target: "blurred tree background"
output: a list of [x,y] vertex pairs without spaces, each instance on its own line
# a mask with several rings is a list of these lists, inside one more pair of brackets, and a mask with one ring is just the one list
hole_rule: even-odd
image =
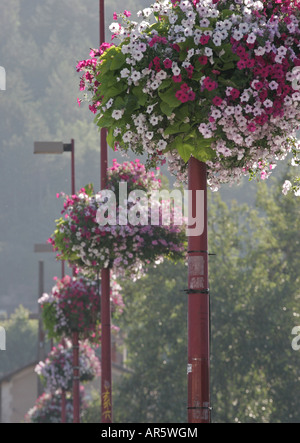
[[[1,200],[0,223],[0,309],[11,313],[21,303],[30,310],[36,311],[38,259],[45,260],[46,284],[49,288],[52,284],[52,276],[60,274],[60,268],[51,254],[33,254],[34,243],[44,243],[53,232],[54,222],[62,209],[62,202],[56,199],[56,194],[62,191],[69,193],[71,188],[70,156],[67,152],[62,156],[55,155],[33,156],[33,141],[61,141],[68,143],[71,138],[75,138],[76,162],[76,188],[94,182],[96,190],[100,185],[100,136],[93,122],[94,117],[86,104],[79,107],[76,98],[80,96],[79,85],[79,75],[76,71],[77,61],[89,57],[90,48],[99,47],[99,2],[92,0],[9,0],[0,0],[0,65],[5,68],[7,77],[6,91],[0,91],[0,190]],[[123,6],[116,0],[106,1],[106,39],[110,39],[109,25],[112,21],[113,12]],[[147,4],[147,0],[135,2],[131,0],[125,5],[134,11]],[[118,156],[111,150],[110,159]]]
[[[0,65],[6,68],[8,89],[0,92],[0,283],[0,311],[7,311],[10,320],[0,321],[7,329],[7,351],[0,353],[0,375],[35,360],[37,324],[28,320],[29,310],[37,313],[38,283],[38,260],[45,260],[45,290],[50,292],[55,274],[60,276],[60,267],[52,254],[33,254],[33,244],[46,242],[53,230],[54,221],[60,214],[62,202],[56,199],[56,193],[70,191],[70,159],[67,153],[62,156],[33,156],[33,142],[40,140],[58,140],[67,142],[74,137],[76,145],[76,188],[94,182],[96,190],[100,182],[100,136],[86,105],[77,105],[79,76],[76,70],[77,61],[89,56],[89,48],[97,47],[99,42],[98,0],[0,0]],[[212,391],[213,421],[218,422],[300,422],[299,362],[300,353],[291,349],[291,329],[299,324],[300,204],[298,199],[282,195],[279,183],[283,182],[283,167],[275,169],[274,177],[279,179],[260,185],[245,182],[233,188],[226,187],[218,194],[209,194],[210,251],[217,254],[210,259],[210,278],[212,317]],[[187,269],[184,263],[172,264],[166,263],[149,272],[147,276],[137,283],[127,282],[124,286],[125,311],[120,323],[128,353],[127,367],[129,371],[115,388],[114,397],[115,419],[120,422],[186,422],[186,294]],[[106,24],[108,41],[110,35],[108,28],[114,11],[127,10],[135,11],[150,4],[150,0],[129,0],[124,4],[117,0],[106,1]],[[117,153],[110,151],[110,158],[121,160]],[[90,418],[96,409],[92,405]]]
[[[211,325],[212,329],[211,358],[211,378],[213,421],[229,423],[287,423],[300,422],[299,402],[300,388],[299,364],[300,354],[291,348],[292,328],[299,323],[300,309],[299,272],[300,210],[299,201],[292,196],[286,197],[281,194],[281,179],[279,184],[275,181],[270,190],[262,183],[258,188],[256,208],[234,202],[230,205],[224,203],[218,194],[209,200],[209,247],[211,252],[217,254],[210,259],[209,280],[211,291]],[[133,371],[122,379],[116,394],[115,405],[118,421],[123,422],[186,422],[186,297],[182,291],[186,286],[186,264],[173,265],[164,263],[135,285],[129,281],[125,288],[124,295],[126,303],[125,314],[121,319],[128,349],[128,366]]]
[[29,319],[29,311],[21,305],[12,314],[9,319],[1,319],[1,325],[5,328],[6,334],[6,352],[1,352],[0,367],[0,377],[5,374],[17,370],[21,367],[36,361],[38,348],[38,321]]
[[[263,183],[258,186],[255,207],[239,205],[233,200],[230,205],[221,200],[220,194],[210,195],[209,206],[209,238],[210,252],[217,254],[210,259],[209,280],[211,291],[211,383],[213,414],[213,423],[291,423],[300,422],[299,404],[300,386],[299,367],[300,353],[293,350],[291,346],[293,327],[299,323],[300,309],[299,275],[300,208],[298,200],[292,196],[284,197],[281,191],[282,177],[277,183],[275,179],[269,188]],[[187,311],[187,300],[185,295],[187,268],[185,263],[165,263],[153,269],[141,281],[122,284],[126,310],[120,318],[120,327],[123,332],[128,355],[126,366],[128,371],[114,388],[114,405],[115,421],[121,423],[186,423],[186,405],[187,379],[186,375]],[[85,418],[91,421],[96,419],[94,412],[100,408],[97,395]]]

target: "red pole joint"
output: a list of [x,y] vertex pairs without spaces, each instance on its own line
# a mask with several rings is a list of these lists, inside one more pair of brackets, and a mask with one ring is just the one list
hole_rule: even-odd
[[[210,326],[208,272],[208,249],[207,226],[207,169],[206,164],[192,157],[189,162],[189,207],[193,209],[191,215],[196,222],[194,226],[189,226],[188,249],[188,364],[187,372],[188,376],[188,423],[210,423],[211,417],[209,376],[210,378]],[[201,226],[200,232],[196,225]]]

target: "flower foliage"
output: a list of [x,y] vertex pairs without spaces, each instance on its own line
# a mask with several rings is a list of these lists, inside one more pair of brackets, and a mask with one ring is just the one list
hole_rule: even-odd
[[300,30],[300,4],[298,0],[157,0],[154,4],[139,13],[140,22],[131,21],[128,12],[114,16],[115,22],[109,27],[113,34],[113,41],[119,39],[118,45],[105,43],[97,50],[91,50],[90,59],[78,62],[77,71],[83,72],[79,88],[86,91],[92,102],[89,109],[96,114],[95,121],[100,128],[108,127],[108,141],[111,146],[117,145],[123,150],[131,149],[138,154],[147,153],[150,166],[168,158],[170,169],[181,180],[185,178],[187,162],[191,155],[208,164],[210,187],[216,190],[223,183],[238,181],[244,175],[266,179],[279,161],[284,159],[288,152],[300,149],[293,135],[299,126],[300,114],[299,50]]
[[[58,390],[52,393],[48,392],[42,394],[37,400],[33,408],[30,409],[25,416],[25,423],[61,423],[61,411],[62,399],[61,392],[62,391]],[[70,393],[66,393],[66,423],[73,423],[73,400]],[[87,405],[84,400],[84,387],[80,385],[80,410],[82,414]]]
[[[63,213],[64,217],[57,221],[57,228],[50,241],[58,251],[58,257],[71,262],[87,272],[92,269],[95,273],[103,268],[112,267],[118,275],[128,271],[133,276],[139,276],[148,263],[157,263],[163,260],[164,256],[176,259],[183,257],[185,236],[182,225],[175,225],[171,220],[169,225],[163,223],[163,219],[159,217],[158,224],[153,226],[150,222],[150,207],[147,200],[152,190],[157,190],[161,187],[160,179],[152,172],[147,172],[144,165],[138,161],[120,164],[115,161],[112,167],[108,169],[108,189],[115,196],[120,181],[127,186],[129,192],[134,191],[141,192],[146,201],[146,219],[143,224],[132,224],[129,217],[124,216],[124,209],[128,214],[142,207],[137,203],[127,201],[127,195],[120,200],[120,193],[116,196],[115,211],[111,219],[109,209],[107,224],[101,224],[98,217],[99,211],[106,208],[106,191],[95,194],[91,185],[81,189],[78,194],[71,196],[65,196],[65,200]],[[160,204],[157,211],[161,211],[162,206]]]
[[[42,361],[36,366],[35,371],[41,379],[44,384],[47,391],[52,392],[61,389],[68,391],[72,390],[73,378],[73,354],[72,343],[66,339],[65,345],[60,344],[56,347],[53,348],[44,362]],[[79,362],[80,382],[86,382],[92,380],[101,373],[100,362],[93,349],[89,346],[87,342],[80,342],[79,351]]]
[[[54,338],[58,340],[62,337],[66,337],[71,338],[73,331],[80,332],[80,337],[84,339],[89,339],[90,342],[99,343],[101,336],[100,313],[100,287],[99,283],[82,277],[74,277],[66,276],[60,280],[55,277],[56,283],[52,289],[51,294],[43,294],[39,301],[42,307],[42,316],[44,324],[50,338]],[[112,280],[111,289],[112,313],[121,313],[124,306],[120,292],[121,288],[115,280]]]

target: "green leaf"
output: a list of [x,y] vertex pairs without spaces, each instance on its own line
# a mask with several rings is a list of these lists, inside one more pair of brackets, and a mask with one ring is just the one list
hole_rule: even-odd
[[226,63],[221,67],[218,68],[223,71],[230,70],[235,68],[235,64],[232,62],[227,62],[229,63]]
[[108,96],[108,99],[115,97],[120,94],[126,90],[127,86],[124,82],[117,82],[119,83],[114,83],[114,86],[110,86],[112,87],[106,89],[101,86],[100,91],[100,92],[106,99]]
[[181,106],[176,111],[176,118],[182,121],[187,117],[191,116],[190,115],[190,108],[189,104],[184,104]]
[[196,131],[198,130],[194,130],[190,132],[185,136],[183,135],[178,135],[173,141],[170,145],[170,149],[176,149],[183,160],[186,162],[188,161],[191,155],[192,155],[199,160],[205,162],[214,159],[216,155],[215,151],[211,148],[211,144],[216,140],[212,138],[210,139],[205,139]]
[[159,91],[167,88],[173,83],[173,80],[169,78],[170,79],[167,79],[163,80],[161,84],[158,88]]
[[192,37],[188,37],[185,41],[178,44],[178,45],[180,48],[179,60],[182,61],[183,61],[186,59],[188,50],[192,48],[194,48],[195,44],[194,45],[194,40]]
[[159,90],[159,95],[161,99],[165,102],[171,107],[175,108],[179,107],[182,103],[177,99],[175,94],[179,89],[179,87],[177,87],[177,88],[173,86],[164,92],[160,92]]
[[201,71],[198,72],[194,72],[193,76],[193,80],[198,81],[200,81],[204,75],[205,78],[205,74]]
[[123,97],[119,96],[118,96],[114,102],[114,108],[119,109],[121,109],[125,107],[125,101]]
[[175,108],[170,107],[168,103],[162,101],[160,104],[160,108],[163,113],[167,116],[169,116],[173,113],[173,109]]
[[182,142],[178,147],[177,150],[179,154],[185,163],[187,163],[189,160],[191,156],[193,151],[193,147],[191,145]]
[[212,143],[216,140],[214,138],[206,139],[199,135],[195,140],[195,148],[193,152],[193,156],[199,160],[205,162],[211,160],[212,160],[216,157],[216,153],[211,147]]
[[94,185],[91,183],[86,185],[85,184],[84,188],[87,194],[87,195],[91,197],[94,193]]
[[126,62],[126,58],[125,55],[121,52],[120,52],[115,55],[114,55],[110,66],[110,70],[117,70],[121,68],[125,63]]
[[234,14],[234,12],[228,9],[226,9],[221,12],[221,16],[223,20],[230,16]]
[[[141,104],[138,102],[138,98],[135,96],[131,94],[128,94],[124,96],[125,102],[125,106],[126,110],[125,112],[130,114],[131,116],[133,112],[134,111],[140,108]],[[145,94],[144,95],[145,97]]]
[[109,72],[111,64],[111,60],[109,59],[105,60],[103,60],[100,66],[100,74],[96,77],[99,82],[101,83],[104,81],[101,82],[102,77]]
[[145,106],[148,97],[147,96],[143,91],[143,87],[141,86],[134,86],[132,90],[133,95],[137,96],[138,102],[141,106]]
[[194,147],[192,144],[184,142],[183,137],[178,135],[170,145],[171,149],[176,149],[179,154],[184,161],[186,163],[189,159],[194,149]]
[[114,138],[113,134],[114,130],[111,126],[111,128],[109,128],[107,135],[107,143],[109,147],[113,148],[114,146]]
[[226,86],[230,86],[236,88],[236,89],[240,89],[240,86],[238,84],[231,80],[222,78],[222,76],[221,76],[219,77],[218,78],[218,82]]
[[108,128],[112,126],[115,121],[110,114],[106,113],[99,118],[97,116],[96,119],[97,125],[101,128]]
[[225,51],[225,54],[219,56],[222,61],[226,63],[240,60],[240,57],[232,51],[232,45],[229,43],[222,45],[221,50]]
[[185,133],[189,132],[191,128],[190,124],[186,123],[179,122],[169,126],[165,131],[164,130],[165,135],[170,135],[178,133]]

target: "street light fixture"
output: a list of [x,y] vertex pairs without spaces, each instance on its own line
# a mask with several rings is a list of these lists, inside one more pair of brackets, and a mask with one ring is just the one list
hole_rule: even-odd
[[35,244],[34,247],[34,252],[37,253],[44,253],[53,252],[53,246],[51,244],[47,243],[45,243],[40,244]]
[[75,194],[75,142],[73,138],[70,143],[57,142],[39,141],[34,142],[34,154],[62,154],[65,152],[71,152],[71,177],[72,183],[71,190],[72,194]]
[[63,154],[64,150],[64,144],[61,142],[34,142],[34,154]]

